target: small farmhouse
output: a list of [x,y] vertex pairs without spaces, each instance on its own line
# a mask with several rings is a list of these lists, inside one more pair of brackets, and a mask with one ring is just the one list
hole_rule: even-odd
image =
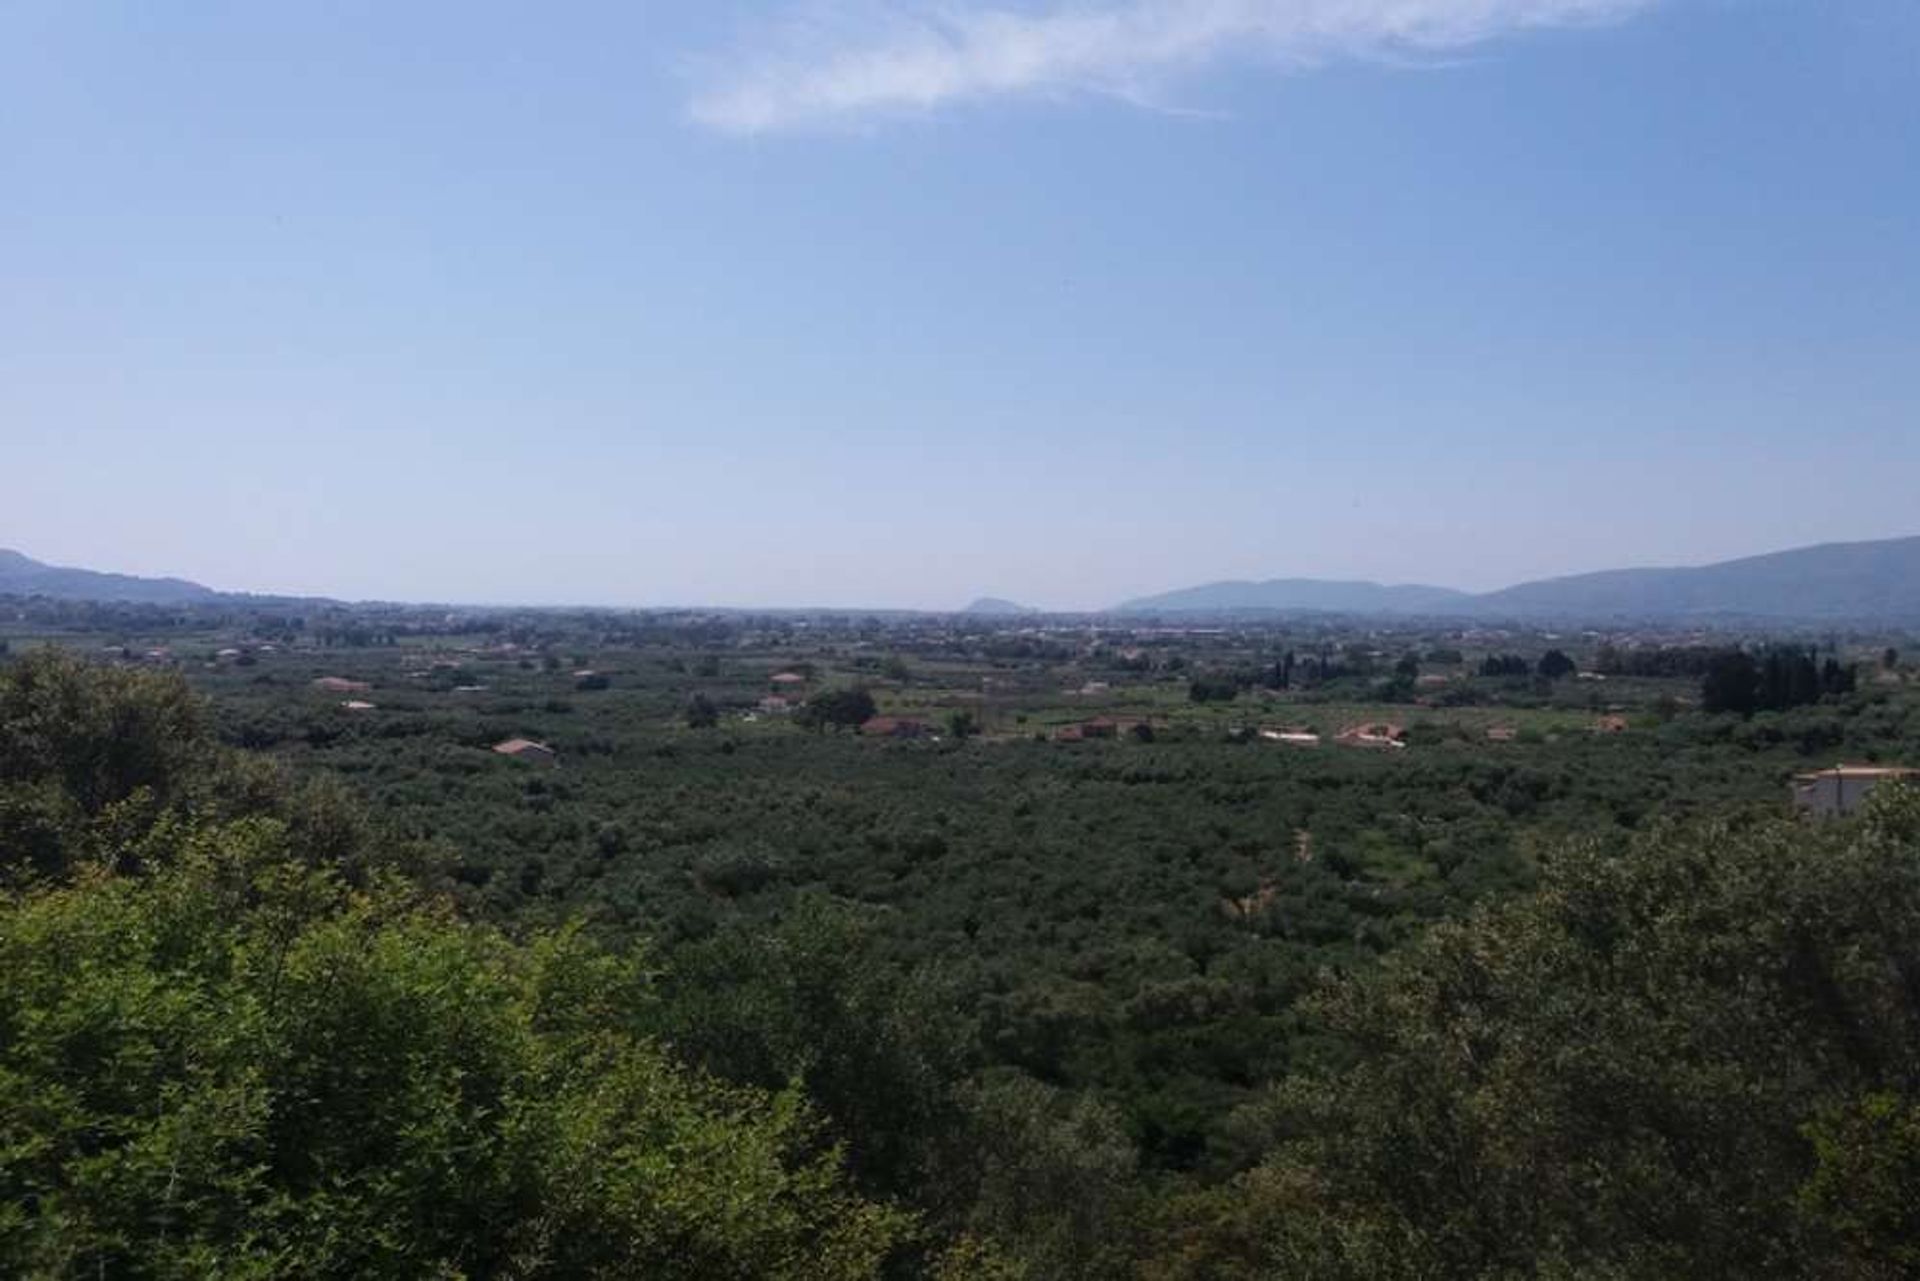
[[1351,726],[1337,736],[1337,741],[1345,745],[1376,749],[1405,749],[1404,728],[1397,724],[1381,722]]
[[557,753],[551,748],[544,744],[522,738],[513,738],[497,744],[491,749],[497,754],[536,764],[551,764],[557,762]]
[[1791,785],[1791,793],[1795,805],[1804,812],[1819,816],[1845,815],[1855,811],[1875,787],[1886,781],[1920,782],[1920,769],[1872,765],[1843,765],[1829,769],[1795,775]]
[[1099,717],[1087,721],[1061,726],[1052,733],[1055,742],[1077,742],[1095,739],[1116,739],[1124,728],[1131,728],[1111,718]]

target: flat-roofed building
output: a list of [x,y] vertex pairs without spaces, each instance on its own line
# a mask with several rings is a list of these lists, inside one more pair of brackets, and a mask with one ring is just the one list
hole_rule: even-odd
[[1791,786],[1794,803],[1803,811],[1822,816],[1850,814],[1855,811],[1876,786],[1888,781],[1920,781],[1920,769],[1892,766],[1842,764],[1832,768],[1795,775]]
[[492,751],[498,754],[533,763],[551,764],[557,762],[557,753],[547,745],[522,738],[513,738],[494,745]]

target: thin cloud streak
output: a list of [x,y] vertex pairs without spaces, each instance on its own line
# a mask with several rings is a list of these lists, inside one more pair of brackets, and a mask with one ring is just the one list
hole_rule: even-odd
[[845,127],[1003,97],[1096,94],[1149,102],[1167,80],[1239,56],[1299,69],[1337,59],[1382,59],[1443,54],[1520,31],[1618,22],[1658,0],[1091,0],[1018,10],[968,2],[896,3],[818,8],[789,22],[781,32],[725,62],[689,106],[694,120],[722,132],[749,135],[798,129]]

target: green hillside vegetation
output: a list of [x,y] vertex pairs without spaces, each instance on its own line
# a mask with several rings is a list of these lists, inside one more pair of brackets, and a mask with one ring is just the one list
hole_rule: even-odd
[[[1900,1181],[1920,1156],[1909,971],[1920,975],[1920,817],[1892,787],[1865,819],[1814,825],[1786,814],[1787,779],[1839,759],[1914,761],[1920,712],[1896,636],[1805,645],[1268,628],[1127,633],[1005,623],[192,607],[39,605],[16,612],[0,686],[0,1270],[21,1275],[1179,1277],[1774,1274],[1900,1275],[1909,1228]],[[930,727],[903,740],[790,709],[853,705]],[[489,749],[512,736],[552,745],[557,766],[510,759]],[[1737,667],[1754,705],[1700,710]],[[1387,724],[1403,748],[1352,746],[1343,730]],[[1321,731],[1314,748],[1260,737],[1275,727]],[[1060,732],[1100,717],[1118,732],[1072,742]]]
[[[605,949],[576,930],[535,931],[516,938],[459,918],[446,903],[352,845],[330,848],[282,814],[302,804],[255,776],[245,794],[226,794],[219,751],[197,737],[185,687],[170,678],[100,674],[37,657],[9,669],[0,685],[7,891],[0,912],[0,1269],[17,1276],[867,1276],[910,1235],[910,1216],[860,1198],[799,1092],[732,1087],[679,1064],[649,1031],[655,999],[643,951]],[[21,859],[20,828],[35,838]]]
[[1351,1048],[1341,1065],[1286,1081],[1250,1118],[1269,1146],[1259,1165],[1223,1189],[1179,1207],[1205,1219],[1178,1271],[1193,1276],[1901,1276],[1914,1265],[1915,1092],[1920,1060],[1920,793],[1881,797],[1862,822],[1820,827],[1778,820],[1659,827],[1616,854],[1578,842],[1556,852],[1537,891],[1437,927],[1370,974],[1330,984],[1311,999],[1311,1015]]

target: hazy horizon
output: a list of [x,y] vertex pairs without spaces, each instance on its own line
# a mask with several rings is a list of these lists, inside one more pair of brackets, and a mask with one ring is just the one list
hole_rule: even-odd
[[[401,597],[359,597],[271,588],[235,587],[202,581],[187,573],[167,573],[142,576],[182,579],[224,593],[332,599],[347,603],[420,605],[491,609],[500,608],[652,610],[711,609],[739,612],[762,610],[781,612],[868,610],[934,613],[961,611],[981,601],[1006,604],[1049,614],[1099,613],[1138,599],[1189,589],[1223,585],[1236,582],[1302,581],[1448,589],[1477,594],[1539,580],[1517,580],[1484,588],[1454,588],[1444,581],[1428,580],[1387,582],[1285,574],[1248,579],[1197,579],[1144,590],[1097,604],[1066,606],[1043,601],[1013,599],[992,591],[978,592],[964,599],[918,604],[908,604],[850,599],[833,602],[789,600],[777,601],[729,601],[705,599],[630,601],[606,599],[567,600],[483,599],[432,595]],[[1654,570],[1697,567],[1715,562],[1671,562],[1611,565],[1541,576],[1545,579],[1572,577],[1607,570]],[[114,565],[71,565],[29,556],[51,567],[113,573],[128,572]],[[1754,556],[1806,549],[1806,547],[1765,549]],[[0,555],[9,552],[31,555],[18,548],[0,546]],[[1895,535],[1888,539],[1920,538],[1920,534]]]
[[1810,544],[1909,535],[1920,460],[1920,7],[1900,0],[1332,0],[1008,0],[1000,5],[730,0],[637,12],[593,3],[547,19],[501,4],[134,11],[33,2],[0,15],[0,444],[7,462],[0,542],[48,563],[192,579],[222,590],[475,603],[954,609],[981,595],[1072,611],[1215,580],[1307,577],[1492,589],[1536,578],[1631,566],[1700,564]]

